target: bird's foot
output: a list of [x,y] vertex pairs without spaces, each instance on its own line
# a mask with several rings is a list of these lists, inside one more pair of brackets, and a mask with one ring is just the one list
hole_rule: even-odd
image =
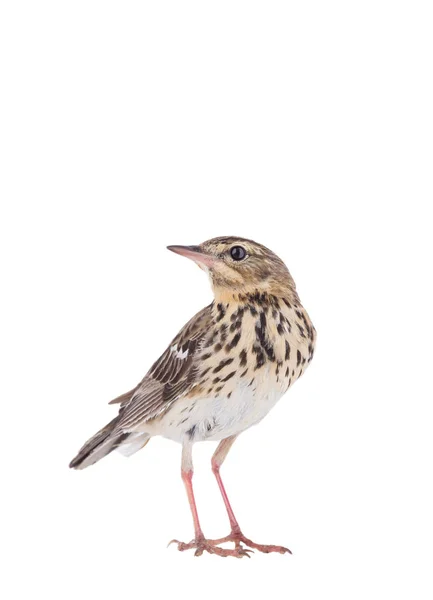
[[241,546],[241,542],[242,543],[249,547],[259,551],[263,553],[269,553],[276,552],[282,554],[287,553],[292,554],[291,550],[287,548],[282,546],[272,545],[258,544],[245,537],[243,533],[239,530],[233,530],[227,537],[221,538],[217,540],[211,540],[215,544],[220,544],[228,542],[234,542],[236,547]]
[[245,556],[250,557],[248,552],[253,552],[253,550],[245,549],[240,542],[235,543],[235,549],[220,548],[218,544],[223,543],[218,540],[209,540],[204,538],[195,539],[188,543],[183,542],[173,539],[168,545],[175,543],[179,551],[183,551],[191,549],[195,549],[194,556],[201,556],[203,552],[207,552],[210,554],[215,554],[224,557],[231,556],[241,558]]

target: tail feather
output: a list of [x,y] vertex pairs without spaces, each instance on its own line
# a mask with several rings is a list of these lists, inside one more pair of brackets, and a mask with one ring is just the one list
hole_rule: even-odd
[[116,449],[126,456],[130,456],[145,446],[150,438],[149,434],[142,432],[122,432],[117,428],[120,418],[119,415],[88,440],[80,450],[75,458],[70,462],[69,467],[76,469],[83,469],[95,463],[108,454]]
[[113,433],[120,418],[117,417],[109,423],[85,443],[76,456],[71,462],[69,468],[82,469],[93,464],[111,452],[126,440],[130,434],[119,432]]

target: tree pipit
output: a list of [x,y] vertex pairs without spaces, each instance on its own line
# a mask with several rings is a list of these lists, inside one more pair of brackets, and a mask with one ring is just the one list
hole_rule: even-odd
[[[191,319],[174,339],[138,385],[112,402],[121,404],[118,415],[85,444],[70,464],[71,468],[82,469],[96,462],[115,449],[129,456],[144,447],[153,436],[160,435],[182,444],[181,472],[193,517],[195,536],[190,543],[176,542],[179,550],[194,549],[196,557],[206,552],[222,556],[244,557],[253,549],[266,553],[291,551],[281,546],[256,544],[243,535],[228,498],[220,474],[220,468],[237,436],[250,427],[260,422],[287,390],[303,373],[313,357],[316,333],[307,313],[300,302],[293,279],[283,262],[269,249],[250,240],[234,237],[219,237],[197,246],[168,246],[170,250],[195,261],[209,275],[215,300]],[[195,441],[220,441],[212,459],[212,467],[227,510],[231,528],[229,536],[216,540],[206,539],[200,524],[193,492],[192,479],[193,474],[192,449]],[[220,547],[224,542],[234,542],[234,549]]]

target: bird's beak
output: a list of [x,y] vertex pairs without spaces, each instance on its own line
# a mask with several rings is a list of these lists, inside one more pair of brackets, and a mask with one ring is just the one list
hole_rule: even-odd
[[196,246],[190,246],[172,245],[167,247],[167,249],[182,256],[189,258],[195,262],[201,267],[210,268],[215,262],[216,258],[208,254],[203,252],[200,247]]

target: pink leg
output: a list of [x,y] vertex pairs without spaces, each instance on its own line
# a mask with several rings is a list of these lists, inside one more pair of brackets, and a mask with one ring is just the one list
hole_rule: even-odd
[[176,543],[178,546],[178,550],[182,551],[190,549],[195,549],[195,556],[200,556],[205,551],[211,554],[216,554],[220,556],[232,556],[240,558],[244,556],[248,556],[248,551],[239,545],[234,549],[229,549],[221,548],[213,541],[205,538],[201,528],[193,490],[192,481],[193,474],[191,448],[190,446],[184,446],[182,456],[182,466],[181,475],[185,486],[188,499],[193,519],[195,535],[194,539],[188,543],[181,542],[177,540],[173,540],[169,543]]
[[185,486],[188,499],[193,519],[194,524],[195,540],[204,539],[204,537],[199,520],[195,499],[192,484],[193,470],[185,471],[182,470],[181,475]]
[[240,528],[233,511],[220,474],[220,468],[236,438],[236,436],[232,436],[221,441],[214,454],[211,462],[212,470],[216,478],[229,518],[232,533],[236,532],[240,532]]
[[289,549],[281,546],[257,544],[244,536],[241,530],[233,511],[220,475],[220,468],[237,436],[232,436],[221,441],[212,458],[212,470],[216,478],[228,515],[231,527],[231,532],[229,536],[213,541],[217,544],[233,541],[237,548],[241,546],[241,542],[250,547],[265,553],[276,552],[283,553],[292,553]]

